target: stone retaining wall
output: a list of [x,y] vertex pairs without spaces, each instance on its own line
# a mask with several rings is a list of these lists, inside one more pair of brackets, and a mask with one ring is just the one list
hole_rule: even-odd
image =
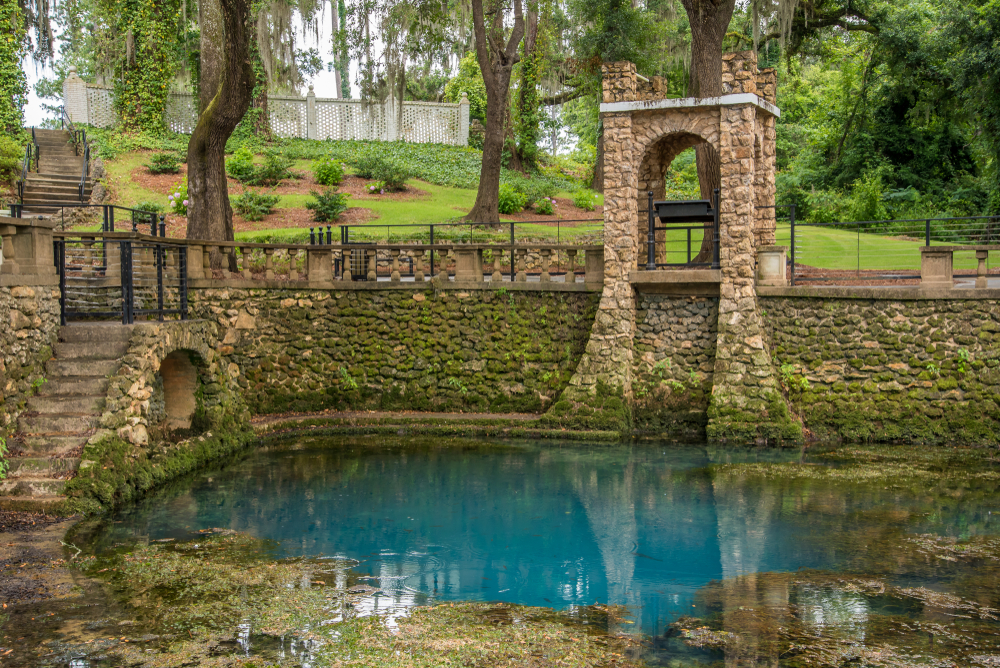
[[814,436],[860,441],[890,441],[958,443],[981,445],[1000,443],[1000,300],[932,299],[923,300],[760,297],[760,305],[771,336],[771,351],[794,411]]
[[57,337],[59,322],[59,287],[47,286],[17,286],[13,287],[0,287],[0,436],[12,430],[18,415],[27,399],[45,379],[44,363],[52,356],[52,347]]
[[632,378],[633,418],[635,429],[640,432],[668,434],[676,438],[695,441],[704,439],[708,406],[714,375],[719,299],[709,297],[684,297],[649,294],[639,298]]
[[220,355],[233,369],[251,410],[256,413],[321,410],[327,408],[357,408],[444,411],[537,412],[545,410],[565,386],[575,370],[595,317],[597,296],[588,292],[493,290],[380,290],[205,289],[190,292],[191,317],[209,319],[222,326]]

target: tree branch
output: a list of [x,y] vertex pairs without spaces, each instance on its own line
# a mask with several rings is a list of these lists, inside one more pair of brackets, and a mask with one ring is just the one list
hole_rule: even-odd
[[541,97],[541,103],[546,106],[551,106],[561,104],[584,96],[587,92],[582,87],[578,88],[574,88],[552,95]]

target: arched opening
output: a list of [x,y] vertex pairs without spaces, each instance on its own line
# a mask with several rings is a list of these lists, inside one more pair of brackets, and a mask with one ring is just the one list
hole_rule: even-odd
[[[648,251],[648,194],[652,191],[654,201],[671,200],[694,200],[701,199],[694,147],[707,142],[703,137],[689,132],[668,133],[650,144],[646,149],[641,162],[638,181],[638,223],[639,265],[645,265]],[[656,231],[656,264],[685,264],[697,260],[702,253],[706,235],[710,236],[711,230],[686,230]],[[710,249],[711,238],[707,240]]]
[[161,363],[158,375],[162,383],[163,401],[163,420],[165,428],[170,431],[191,429],[197,406],[198,370],[192,358],[196,354],[190,351],[175,351],[166,356]]

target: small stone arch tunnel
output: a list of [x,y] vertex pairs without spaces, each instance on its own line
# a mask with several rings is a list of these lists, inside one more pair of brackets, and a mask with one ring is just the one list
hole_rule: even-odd
[[157,375],[157,384],[162,392],[163,407],[162,412],[162,424],[168,431],[191,429],[198,407],[199,367],[204,368],[204,364],[197,352],[190,350],[175,350],[162,359]]

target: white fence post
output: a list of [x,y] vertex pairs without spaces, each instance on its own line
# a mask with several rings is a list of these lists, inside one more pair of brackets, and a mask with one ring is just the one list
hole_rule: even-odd
[[313,87],[309,85],[308,93],[306,98],[307,108],[307,121],[306,125],[307,139],[318,139],[317,124],[316,99]]
[[77,75],[77,70],[76,66],[70,66],[68,75],[63,82],[64,105],[70,120],[75,123],[89,124],[87,97],[87,83]]
[[463,146],[468,146],[470,127],[470,104],[466,92],[463,91],[461,99],[459,103],[459,132],[456,144]]

